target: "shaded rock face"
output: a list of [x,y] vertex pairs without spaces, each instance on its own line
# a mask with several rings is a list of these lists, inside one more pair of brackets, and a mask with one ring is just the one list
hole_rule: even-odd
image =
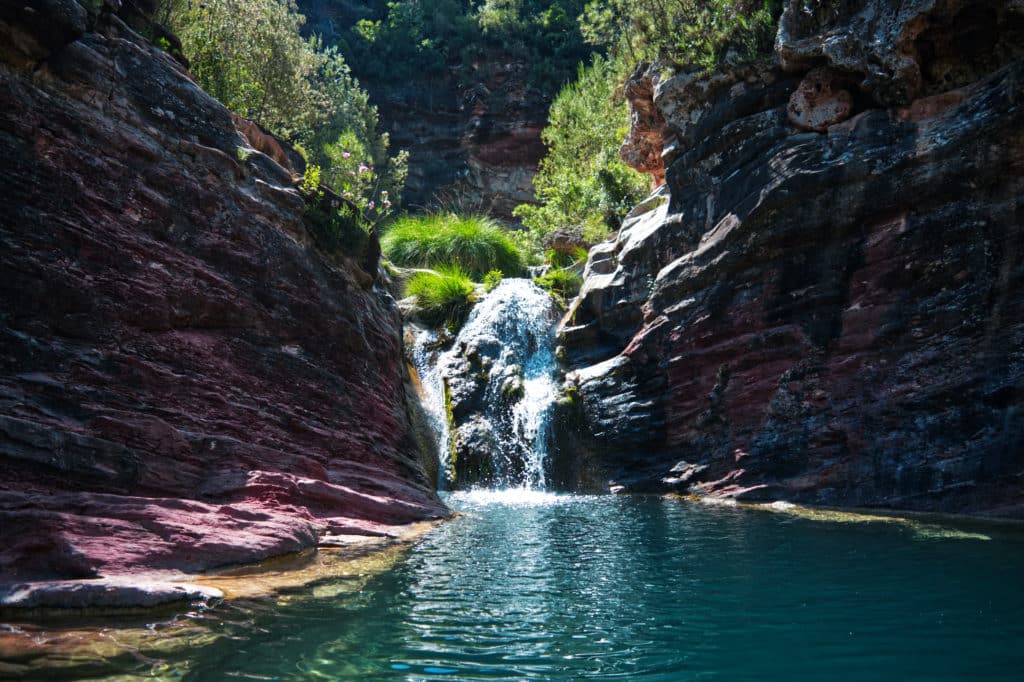
[[409,174],[402,201],[411,208],[432,207],[440,201],[450,207],[486,213],[506,222],[517,222],[511,211],[520,204],[534,202],[533,179],[546,150],[541,138],[549,103],[527,87],[525,65],[513,62],[501,64],[500,55],[494,55],[498,68],[470,89],[460,89],[454,79],[430,84],[430,93],[426,96],[415,83],[403,90],[385,89],[368,81],[366,85],[379,108],[382,128],[390,132],[393,149],[410,149]]
[[[682,491],[810,503],[1023,515],[1024,502],[1024,290],[1022,198],[1024,194],[1024,61],[1005,52],[1019,23],[1001,3],[899,3],[899,13],[888,3],[800,3],[788,8],[778,37],[786,71],[772,65],[736,68],[704,78],[682,75],[658,84],[653,100],[666,118],[667,192],[635,210],[615,239],[592,248],[584,287],[564,320],[560,339],[571,367],[556,423],[557,459],[569,458],[590,469],[562,477],[565,486]],[[906,69],[863,71],[833,54],[841,38],[866,49],[896,49],[898,43],[871,37],[916,34],[916,44],[939,29],[951,32],[931,52],[953,57],[979,24],[965,19],[950,24],[949,13],[962,17],[996,17],[986,52],[974,51],[963,62],[977,66],[969,83],[941,91],[926,77],[914,80]],[[855,100],[850,117],[809,133],[789,121],[791,99],[825,59]],[[796,5],[816,8],[815,20],[794,16]],[[888,51],[863,63],[888,64]],[[914,73],[929,73],[928,63],[915,62]]]
[[[74,2],[37,3],[27,15],[3,11],[4,61],[0,66],[0,184],[4,189],[0,218],[0,573],[4,580],[89,577],[150,570],[195,571],[313,547],[322,534],[386,534],[392,526],[445,514],[427,483],[410,428],[403,377],[399,316],[392,298],[370,285],[370,275],[343,256],[327,257],[312,247],[292,175],[237,131],[230,113],[196,86],[175,60],[151,46],[113,14],[89,14]],[[278,143],[260,138],[265,149],[283,153]]]

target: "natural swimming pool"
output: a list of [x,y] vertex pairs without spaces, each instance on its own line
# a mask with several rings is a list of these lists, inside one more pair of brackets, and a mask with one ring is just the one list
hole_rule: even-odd
[[387,571],[359,580],[342,580],[303,589],[272,600],[234,601],[193,617],[194,646],[118,658],[118,674],[192,680],[427,680],[614,679],[637,680],[1018,680],[1024,665],[1024,534],[1015,526],[950,527],[944,523],[882,519],[843,514],[782,512],[711,506],[660,497],[583,497],[517,490],[448,494],[447,503],[464,514],[429,533]]

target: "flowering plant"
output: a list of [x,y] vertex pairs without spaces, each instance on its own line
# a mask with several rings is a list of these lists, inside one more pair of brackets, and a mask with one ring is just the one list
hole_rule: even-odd
[[322,181],[343,197],[358,207],[362,220],[370,226],[375,225],[392,213],[394,206],[392,195],[404,185],[408,156],[407,152],[402,151],[395,157],[386,160],[383,170],[375,166],[371,156],[354,133],[345,132],[338,137],[337,141],[326,145],[324,151],[328,162],[322,171]]

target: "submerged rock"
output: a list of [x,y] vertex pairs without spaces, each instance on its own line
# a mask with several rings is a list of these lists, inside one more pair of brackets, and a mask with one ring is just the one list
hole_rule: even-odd
[[[1024,510],[1024,294],[1021,161],[1024,156],[1024,61],[1020,57],[1020,14],[1002,2],[788,3],[777,40],[783,68],[773,64],[732,67],[705,77],[684,73],[658,84],[652,99],[666,121],[664,203],[628,218],[616,238],[592,248],[583,287],[561,329],[574,405],[556,422],[557,462],[567,458],[591,468],[577,483],[638,490],[688,489],[716,495],[834,505],[868,505],[1018,515]],[[825,77],[832,90],[833,112],[798,128],[789,119],[801,82]],[[954,80],[935,79],[939,62],[961,56],[964,68]],[[693,466],[686,481],[672,468],[682,460]],[[825,62],[831,70],[808,73]]]
[[240,121],[195,85],[178,61],[148,43],[120,19],[138,16],[139,6],[125,1],[120,14],[84,10],[74,2],[48,2],[23,10],[3,9],[0,73],[0,186],[6,188],[0,210],[0,570],[3,582],[108,576],[148,570],[195,571],[313,547],[322,534],[380,534],[395,525],[446,514],[424,472],[407,408],[398,310],[389,295],[369,285],[370,275],[351,257],[314,248],[293,174],[278,162],[294,158],[289,150],[249,123]]

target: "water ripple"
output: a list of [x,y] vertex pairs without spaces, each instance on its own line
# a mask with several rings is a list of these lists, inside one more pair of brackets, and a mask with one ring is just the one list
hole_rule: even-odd
[[516,490],[454,492],[447,501],[465,514],[431,533],[394,569],[370,579],[359,591],[328,598],[291,594],[284,605],[235,602],[201,616],[222,636],[184,661],[166,661],[188,680],[251,679],[300,680],[719,680],[733,682],[772,680],[1017,680],[1024,665],[1024,598],[1018,584],[1024,572],[1024,540],[1018,533],[985,530],[990,542],[970,539],[971,534],[935,533],[924,537],[907,524],[832,522],[737,509],[708,508],[672,500],[578,497]]

